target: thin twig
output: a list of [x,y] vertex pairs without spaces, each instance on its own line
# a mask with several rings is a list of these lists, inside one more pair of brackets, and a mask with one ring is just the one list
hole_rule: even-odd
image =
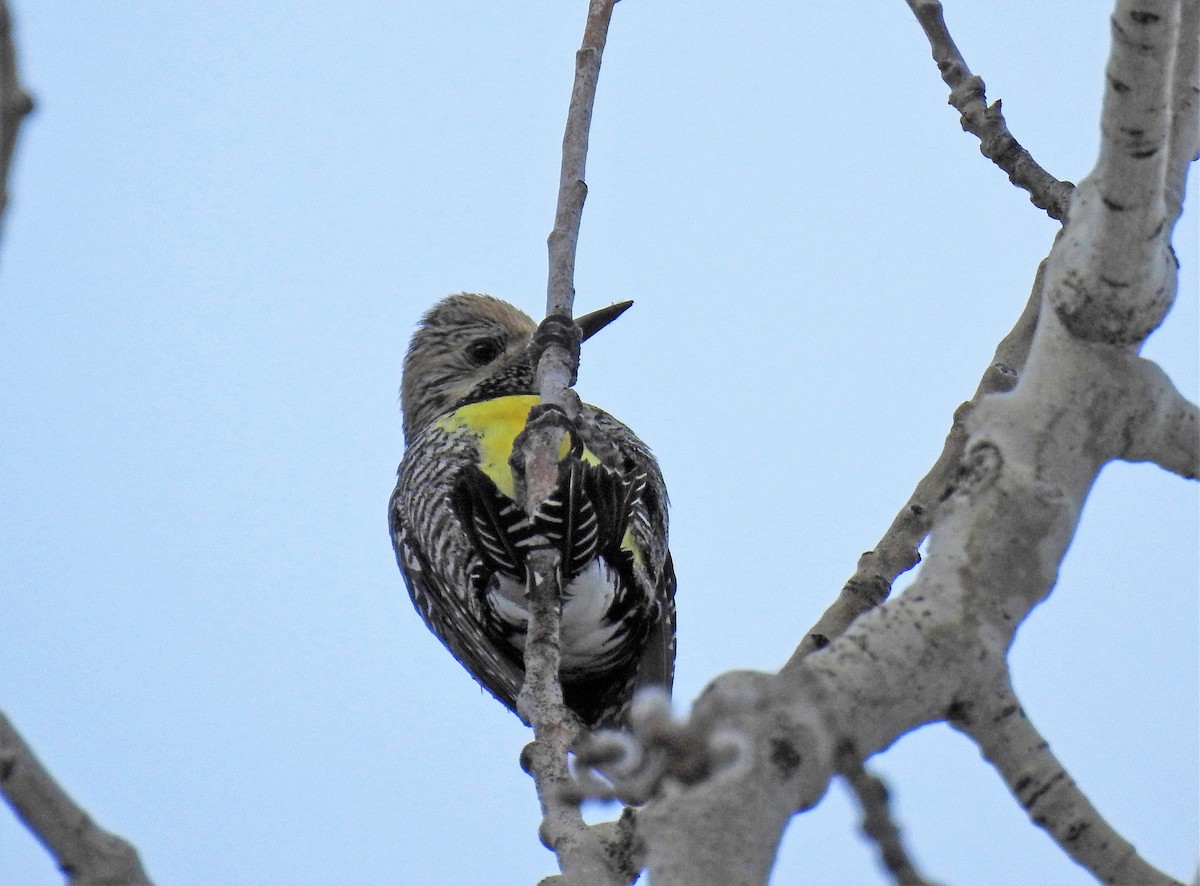
[[[56,781],[8,719],[0,712],[0,794],[30,831],[47,849],[73,886],[152,886],[141,865],[136,849],[125,840],[99,827]],[[0,0],[0,222],[8,203],[7,180],[22,120],[33,108],[32,99],[20,84],[8,4]]]
[[152,886],[134,847],[122,838],[99,827],[62,788],[42,764],[8,719],[0,713],[0,792],[19,818],[48,850],[72,886]]
[[585,175],[591,120],[602,57],[615,0],[590,0],[587,19],[581,46],[576,55],[575,74],[563,140],[559,187],[554,227],[548,238],[549,269],[547,299],[547,314],[561,314],[569,318],[573,304],[575,259],[582,212],[587,190]]
[[0,0],[0,223],[2,223],[8,200],[7,180],[21,125],[24,119],[33,109],[34,105],[31,97],[22,86],[17,68],[15,46],[12,37],[12,25],[6,1]]
[[941,453],[874,548],[861,555],[854,574],[846,582],[838,596],[804,637],[781,673],[790,673],[808,655],[823,648],[843,633],[856,618],[886,600],[897,577],[920,563],[919,547],[930,531],[936,506],[951,486],[961,460],[966,440],[965,418],[984,395],[1012,390],[1024,366],[1038,321],[1042,297],[1045,263],[1039,266],[1029,298],[1015,325],[998,346],[991,362],[982,375],[973,398],[957,409]]
[[[603,49],[615,0],[591,0],[580,50],[576,54],[576,69],[563,140],[559,190],[554,227],[548,239],[549,266],[546,315],[534,341],[539,353],[537,381],[541,401],[514,446],[513,461],[520,499],[532,514],[557,486],[559,445],[578,412],[579,400],[571,389],[578,369],[579,330],[572,320],[575,258],[586,188],[584,179],[591,118]],[[564,704],[559,676],[562,580],[558,554],[545,550],[530,556],[528,583],[530,614],[525,653],[526,679],[519,696],[519,708],[533,726],[535,739],[522,753],[522,764],[534,779],[543,814],[541,841],[556,853],[563,874],[548,881],[560,884],[588,884],[622,886],[635,877],[614,857],[612,828],[589,828],[583,820],[578,802],[569,789],[568,750],[579,732],[579,724]]]
[[898,886],[933,886],[918,871],[903,843],[899,827],[893,819],[889,805],[889,791],[882,779],[867,770],[859,756],[849,747],[844,747],[838,755],[838,769],[856,795],[863,813],[862,831],[877,847],[881,861]]
[[[808,655],[827,646],[860,615],[886,600],[897,577],[920,563],[919,547],[929,533],[936,505],[950,485],[962,455],[965,441],[964,419],[983,395],[1013,389],[1024,364],[1039,316],[1046,263],[1039,267],[1028,302],[1014,327],[998,347],[971,400],[957,409],[941,454],[890,525],[878,544],[861,556],[854,573],[835,600],[805,636],[782,671],[786,674]],[[928,38],[944,81],[952,88],[950,103],[961,112],[963,128],[981,138],[981,151],[1009,174],[1010,180],[1030,192],[1032,201],[1054,218],[1064,220],[1073,185],[1056,179],[1043,170],[1009,133],[998,102],[988,107],[982,79],[972,74],[947,29],[938,0],[907,0]]]
[[1071,183],[1059,180],[1042,168],[1011,134],[1002,113],[1000,100],[988,106],[984,81],[972,73],[951,36],[944,21],[942,4],[936,0],[906,0],[926,35],[943,80],[951,89],[949,103],[960,112],[962,128],[980,138],[980,152],[1007,173],[1010,181],[1030,194],[1031,202],[1056,220],[1065,220],[1073,187]]

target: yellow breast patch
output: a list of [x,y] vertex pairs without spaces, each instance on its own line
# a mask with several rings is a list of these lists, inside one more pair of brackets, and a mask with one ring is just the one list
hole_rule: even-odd
[[[516,437],[525,426],[529,412],[541,399],[535,395],[513,395],[488,400],[464,406],[438,420],[436,427],[450,433],[465,429],[476,436],[479,455],[479,468],[493,481],[500,492],[511,499],[515,499],[514,479],[508,462]],[[571,447],[570,435],[565,435],[558,455],[560,460],[567,455]],[[599,459],[585,447],[582,459],[591,464],[599,464]]]

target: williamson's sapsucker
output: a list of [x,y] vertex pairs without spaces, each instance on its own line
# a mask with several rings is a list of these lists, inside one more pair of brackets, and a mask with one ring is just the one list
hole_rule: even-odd
[[[534,321],[508,303],[488,296],[464,293],[448,296],[426,313],[405,357],[401,397],[406,449],[389,506],[390,531],[399,565],[414,605],[430,629],[481,685],[513,711],[524,677],[523,654],[527,621],[526,554],[542,546],[558,549],[563,575],[560,675],[566,703],[588,728],[623,723],[634,690],[643,684],[671,688],[675,646],[675,578],[667,542],[667,495],[659,467],[645,444],[627,427],[602,410],[584,404],[563,441],[557,489],[531,519],[517,502],[509,459],[516,438],[536,402]],[[584,340],[616,317],[627,305],[594,312],[576,320]]]

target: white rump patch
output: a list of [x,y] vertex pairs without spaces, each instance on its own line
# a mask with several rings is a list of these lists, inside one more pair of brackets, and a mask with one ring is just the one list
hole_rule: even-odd
[[[591,669],[599,662],[609,657],[615,648],[620,625],[605,622],[605,616],[612,606],[616,593],[617,577],[601,558],[597,558],[565,588],[561,628],[561,670],[564,676]],[[523,651],[528,617],[524,585],[499,575],[489,593],[489,600],[501,619],[519,629],[513,638],[517,648]]]

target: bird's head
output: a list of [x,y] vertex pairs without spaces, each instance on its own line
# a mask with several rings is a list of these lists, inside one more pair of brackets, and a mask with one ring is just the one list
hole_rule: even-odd
[[[426,313],[411,342],[404,362],[401,392],[404,437],[408,443],[431,421],[465,404],[503,396],[536,393],[536,367],[531,346],[537,326],[529,316],[506,302],[487,295],[459,293],[443,298]],[[585,340],[614,319],[632,303],[628,301],[575,319]]]

